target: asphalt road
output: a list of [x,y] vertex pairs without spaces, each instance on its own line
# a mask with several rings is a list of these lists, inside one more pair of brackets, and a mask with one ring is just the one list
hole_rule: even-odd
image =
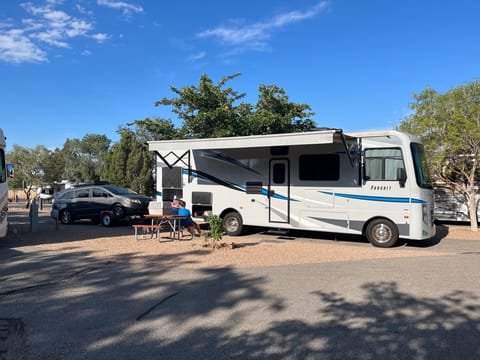
[[163,266],[160,261],[150,258],[140,263],[131,262],[127,257],[101,262],[79,252],[63,253],[40,251],[34,247],[15,248],[9,241],[0,243],[0,359],[296,359],[480,359],[480,241],[455,240],[436,244],[430,247],[439,256],[420,256],[392,259],[373,259],[360,261],[250,268],[192,269],[175,266]]

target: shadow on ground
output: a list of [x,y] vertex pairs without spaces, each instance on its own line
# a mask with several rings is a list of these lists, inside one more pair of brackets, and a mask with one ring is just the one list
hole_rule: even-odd
[[[106,262],[98,262],[87,252],[60,255],[32,254],[29,263],[29,270],[48,261],[49,269],[42,281],[38,278],[24,279],[23,285],[0,291],[0,321],[5,318],[21,320],[25,331],[14,336],[25,337],[22,348],[9,348],[7,342],[0,343],[5,358],[44,359],[48,358],[91,359],[199,359],[366,359],[381,358],[404,359],[471,359],[480,357],[479,299],[474,293],[455,291],[432,297],[417,296],[401,291],[396,282],[365,282],[359,285],[363,295],[355,300],[314,287],[299,297],[314,304],[314,312],[293,317],[289,310],[293,304],[268,290],[268,278],[257,274],[241,272],[231,268],[195,270],[189,273],[176,272],[174,264],[181,264],[183,260],[179,255],[153,257],[141,262],[133,262],[130,255],[117,256]],[[28,272],[25,264],[7,265],[1,269],[2,283],[15,283],[15,277]],[[257,314],[269,314],[258,319]]]

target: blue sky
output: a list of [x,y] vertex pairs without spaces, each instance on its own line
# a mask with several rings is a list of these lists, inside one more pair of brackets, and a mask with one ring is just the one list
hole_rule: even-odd
[[285,90],[291,101],[309,104],[315,113],[314,119],[319,126],[341,128],[348,132],[392,128],[408,113],[412,95],[430,87],[442,92],[480,78],[480,22],[480,1],[407,0],[401,1],[369,0],[226,1],[86,0],[44,0],[20,1],[2,0],[0,7],[0,126],[6,134],[10,149],[13,144],[30,147],[40,144],[49,148],[62,147],[67,138],[81,138],[87,134],[104,134],[114,142],[118,141],[117,128],[134,120],[157,116],[171,119],[180,126],[169,107],[154,107],[154,101],[175,95],[169,88],[197,85],[202,74],[206,74],[215,82],[238,71],[243,74],[226,84],[234,89],[247,94],[245,101],[256,103],[259,84],[276,85]]

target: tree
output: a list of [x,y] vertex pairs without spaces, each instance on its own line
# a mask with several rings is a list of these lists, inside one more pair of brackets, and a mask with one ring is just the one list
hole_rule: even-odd
[[245,96],[245,94],[236,92],[231,88],[222,89],[227,82],[240,75],[240,72],[224,78],[216,84],[205,74],[201,76],[198,88],[192,85],[179,89],[170,85],[170,90],[177,94],[178,98],[164,98],[155,102],[155,106],[163,105],[172,106],[175,114],[184,121],[180,132],[185,137],[198,137],[202,138],[209,137],[234,136],[237,128],[238,118],[237,106],[233,104]]
[[27,198],[27,206],[28,206],[32,193],[36,186],[43,184],[44,180],[44,171],[42,167],[42,160],[48,155],[48,149],[41,145],[36,146],[35,148],[31,149],[17,145],[13,145],[13,150],[7,154],[9,161],[14,165],[15,171],[15,176],[9,181],[9,186],[13,188],[22,188]]
[[309,118],[314,115],[309,105],[303,104],[298,104],[290,102],[285,90],[274,85],[260,85],[259,90],[259,98],[256,105],[256,111],[251,118],[249,126],[251,134],[282,133],[308,131],[312,129],[317,125]]
[[[145,141],[160,140],[168,140],[173,139],[178,137],[178,129],[176,129],[172,121],[168,119],[154,118],[155,119],[146,118],[143,120],[135,120],[134,122],[126,124],[129,126],[135,126],[136,128],[135,132],[139,140]],[[119,129],[120,133],[123,129]]]
[[444,94],[440,94],[431,88],[427,88],[419,94],[414,94],[414,101],[410,106],[413,112],[401,122],[399,129],[420,136],[425,145],[430,161],[434,181],[438,184],[443,184],[455,192],[464,195],[467,200],[470,215],[472,231],[478,231],[477,207],[479,201],[478,188],[480,176],[479,162],[480,158],[480,82],[476,81],[465,85],[454,88]]
[[274,85],[260,85],[259,90],[259,98],[255,106],[244,102],[237,103],[246,95],[229,88],[224,88],[227,82],[241,75],[240,72],[223,78],[216,85],[205,73],[201,77],[198,87],[191,85],[180,89],[173,86],[169,88],[179,96],[175,98],[164,98],[155,102],[155,106],[164,105],[173,106],[173,111],[179,118],[184,120],[183,124],[176,137],[197,137],[201,138],[210,137],[236,136],[271,133],[280,133],[312,130],[316,125],[309,117],[314,114],[308,105],[292,103],[282,88]]
[[99,181],[101,174],[105,157],[108,152],[111,141],[105,135],[87,134],[81,140],[77,139],[67,139],[63,147],[62,151],[65,163],[63,178],[67,179],[73,182],[95,183]]
[[120,141],[113,145],[105,158],[104,167],[102,173],[102,179],[116,185],[129,188],[139,193],[152,196],[154,187],[153,180],[153,154],[149,152],[144,142],[139,140],[135,133],[129,129],[123,128],[118,130],[121,136]]
[[41,166],[44,172],[44,183],[48,184],[52,184],[63,179],[64,179],[65,161],[64,155],[60,149],[56,148],[55,150],[46,152],[41,160]]

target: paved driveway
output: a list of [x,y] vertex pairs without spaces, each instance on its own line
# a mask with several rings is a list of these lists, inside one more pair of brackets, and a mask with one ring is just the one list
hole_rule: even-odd
[[[203,267],[189,268],[182,256],[167,262],[153,256],[133,260],[135,254],[123,253],[101,260],[85,250],[62,252],[43,250],[36,244],[31,243],[20,246],[13,241],[4,241],[0,247],[0,283],[4,285],[0,290],[0,359],[367,359],[480,359],[480,288],[478,278],[480,271],[480,241],[455,240],[432,243],[428,250],[433,256],[404,256],[400,258],[371,258],[359,260],[278,266],[232,267]],[[345,247],[362,248],[368,244],[333,242],[332,246],[344,251]]]

